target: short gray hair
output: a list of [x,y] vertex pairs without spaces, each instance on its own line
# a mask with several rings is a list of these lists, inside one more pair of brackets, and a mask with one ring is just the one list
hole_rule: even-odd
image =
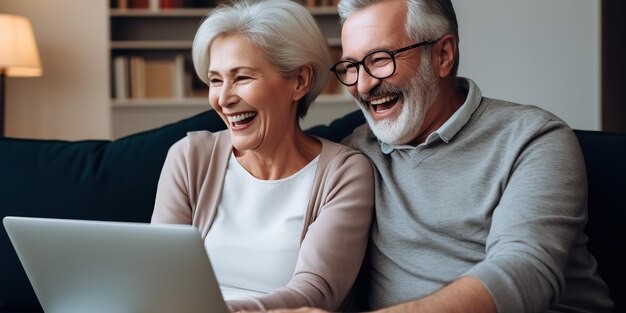
[[[457,53],[455,57],[455,63],[451,72],[452,77],[456,77],[459,64],[459,52],[458,45],[459,39],[457,18],[452,4],[450,0],[405,0],[407,4],[407,13],[405,29],[409,37],[416,42],[428,40],[436,40],[446,34],[453,34],[457,42]],[[369,6],[386,1],[387,0],[339,0],[338,9],[342,25],[349,15]]]
[[315,20],[308,10],[300,4],[290,0],[243,0],[220,6],[210,12],[200,25],[194,39],[192,49],[192,56],[195,70],[200,79],[208,85],[208,69],[210,62],[210,48],[215,39],[224,35],[237,34],[242,36],[252,44],[262,50],[269,60],[285,77],[295,74],[301,66],[312,65],[312,78],[310,91],[298,102],[297,116],[301,118],[305,115],[310,105],[321,92],[329,79],[330,59],[328,45]]

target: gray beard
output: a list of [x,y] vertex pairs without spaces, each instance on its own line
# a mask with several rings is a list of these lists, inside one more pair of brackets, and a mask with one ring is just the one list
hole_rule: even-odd
[[364,105],[359,105],[369,125],[375,135],[379,140],[388,144],[395,145],[409,144],[417,138],[427,113],[438,94],[438,81],[432,69],[429,54],[423,54],[419,70],[414,77],[404,85],[399,87],[391,86],[383,86],[377,93],[395,92],[401,95],[402,104],[401,112],[396,116],[377,121],[373,119],[368,107]]

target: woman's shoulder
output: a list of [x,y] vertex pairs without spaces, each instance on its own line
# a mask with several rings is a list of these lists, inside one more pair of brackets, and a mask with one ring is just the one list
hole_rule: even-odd
[[[336,186],[351,186],[348,190],[366,188],[373,188],[374,180],[374,169],[372,164],[366,156],[359,151],[344,145],[323,139],[319,139],[322,143],[322,150],[320,157],[317,176],[321,177],[320,183],[329,187]],[[326,190],[332,190],[332,188]]]
[[322,150],[320,154],[320,163],[332,165],[333,164],[337,166],[348,165],[360,166],[365,165],[370,166],[369,160],[359,151],[342,144],[330,141],[326,139],[318,137],[316,137],[322,144]]
[[205,146],[208,144],[217,143],[230,142],[230,137],[227,130],[217,131],[219,132],[213,132],[205,130],[200,130],[196,131],[192,131],[186,133],[188,134],[180,140],[186,141],[191,147],[198,146]]
[[347,155],[360,154],[359,151],[342,144],[338,143],[319,137],[314,137],[322,143],[322,148],[321,155]]
[[214,132],[209,131],[205,130],[200,130],[196,131],[192,131],[186,133],[188,134],[182,139],[187,139],[191,143],[200,142],[198,143],[205,144],[208,142],[212,142],[216,141],[221,137],[225,136],[227,131],[225,130]]
[[187,132],[186,136],[180,139],[175,143],[174,143],[170,149],[170,153],[174,153],[186,155],[192,155],[203,154],[207,152],[206,150],[218,148],[224,146],[228,146],[230,138],[225,131],[213,132],[203,130],[195,131]]

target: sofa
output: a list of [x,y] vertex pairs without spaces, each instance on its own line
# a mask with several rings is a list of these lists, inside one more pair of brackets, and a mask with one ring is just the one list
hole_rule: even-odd
[[[208,111],[172,124],[112,141],[102,140],[71,141],[0,138],[0,218],[8,215],[136,222],[148,222],[151,216],[159,174],[169,147],[189,131],[198,130],[218,131],[226,127],[214,111]],[[589,237],[589,248],[598,261],[598,271],[609,285],[612,298],[616,302],[615,312],[626,312],[626,288],[623,283],[626,279],[625,261],[626,243],[626,135],[592,131],[575,130],[582,148],[587,166],[589,189],[588,221],[585,230]],[[0,312],[42,312],[41,308],[4,229],[0,225]],[[364,121],[362,113],[355,111],[326,125],[322,125],[307,129],[308,133],[338,142]]]

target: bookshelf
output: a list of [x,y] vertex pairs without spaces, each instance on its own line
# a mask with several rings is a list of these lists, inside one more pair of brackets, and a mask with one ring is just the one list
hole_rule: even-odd
[[[211,9],[211,4],[206,1],[170,0],[177,7],[165,8],[161,6],[169,0],[113,0],[109,11],[110,29],[111,96],[112,137],[117,138],[170,123],[210,109],[206,96],[209,90],[195,75],[190,54],[193,38],[201,21]],[[325,124],[340,116],[356,109],[352,99],[332,75],[331,81],[323,93],[312,105],[307,116],[301,123],[303,129],[318,124]],[[340,57],[340,30],[336,6],[321,6],[317,3],[309,2],[309,9],[327,38],[331,55],[335,58]]]

